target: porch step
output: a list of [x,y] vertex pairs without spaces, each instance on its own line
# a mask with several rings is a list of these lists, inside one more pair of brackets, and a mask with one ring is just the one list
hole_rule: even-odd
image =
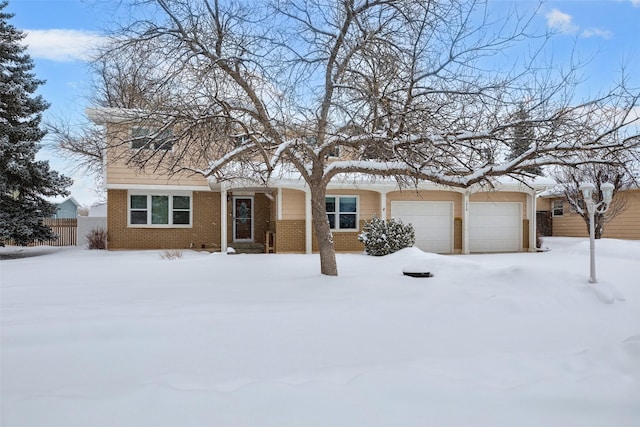
[[265,253],[265,249],[264,244],[260,243],[241,243],[235,242],[237,243],[229,243],[228,246],[233,248],[237,254],[252,254]]

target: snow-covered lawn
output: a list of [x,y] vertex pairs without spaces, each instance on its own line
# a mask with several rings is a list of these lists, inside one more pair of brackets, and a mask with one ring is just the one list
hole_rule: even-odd
[[[1,427],[146,426],[536,426],[640,426],[640,241],[597,241],[598,285],[588,284],[589,246],[587,239],[547,238],[548,252],[492,255],[440,256],[409,249],[380,259],[357,254],[338,256],[340,278],[320,276],[318,255],[224,255],[185,251],[182,259],[161,259],[162,251],[110,252],[71,248],[52,249],[39,256],[1,260]],[[436,277],[412,278],[401,275],[404,266],[422,261]]]

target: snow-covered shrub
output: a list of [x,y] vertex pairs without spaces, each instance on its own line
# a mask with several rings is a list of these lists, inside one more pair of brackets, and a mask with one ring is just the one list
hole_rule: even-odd
[[103,228],[99,227],[91,230],[91,232],[86,236],[87,244],[88,249],[106,249],[107,245],[107,231]]
[[412,224],[403,224],[401,220],[391,219],[386,222],[377,217],[373,217],[372,219],[364,224],[363,231],[358,237],[358,240],[364,244],[366,253],[375,256],[381,256],[396,252],[404,248],[412,246],[415,242],[415,233]]

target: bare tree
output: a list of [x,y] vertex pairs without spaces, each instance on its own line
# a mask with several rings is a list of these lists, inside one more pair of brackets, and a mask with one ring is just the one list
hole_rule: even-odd
[[103,107],[112,108],[152,110],[171,102],[171,95],[176,96],[171,87],[172,79],[167,79],[167,75],[170,71],[162,66],[166,61],[165,52],[158,48],[152,39],[146,42],[140,41],[124,50],[119,50],[117,56],[112,55],[109,49],[105,50],[101,55],[101,48],[97,47],[95,57],[90,65],[94,76],[92,96],[94,104]]
[[[155,55],[155,51],[147,46],[143,49],[129,49],[120,52],[119,56],[98,54],[90,64],[94,77],[91,89],[90,101],[93,105],[108,108],[153,111],[165,102],[169,92],[163,85],[167,81],[159,76],[155,64],[163,61]],[[74,165],[75,171],[85,173],[94,178],[98,188],[102,188],[105,167],[107,160],[114,161],[118,159],[106,159],[107,141],[105,129],[89,122],[79,125],[72,124],[63,117],[45,124],[49,135],[58,154],[68,160]]]
[[[595,162],[638,143],[638,135],[612,139],[629,124],[628,113],[640,96],[620,86],[600,98],[579,103],[571,97],[573,68],[555,75],[552,67],[540,68],[536,52],[507,64],[498,54],[510,51],[521,41],[543,49],[548,36],[530,36],[529,25],[537,13],[514,10],[506,16],[491,17],[484,1],[464,0],[274,0],[270,2],[161,0],[132,1],[151,13],[126,25],[101,58],[136,58],[163,95],[119,113],[134,123],[155,123],[158,130],[148,138],[152,148],[166,137],[165,129],[173,129],[174,152],[169,156],[166,150],[137,150],[128,161],[132,164],[177,172],[186,170],[222,180],[249,173],[266,183],[284,168],[292,168],[306,181],[311,193],[312,221],[320,251],[322,274],[337,275],[335,252],[325,207],[326,185],[337,175],[354,173],[392,177],[407,185],[423,180],[460,188],[490,182],[505,174],[524,180],[531,169],[546,165]],[[518,127],[535,128],[527,148],[509,156]],[[599,123],[599,132],[579,139],[584,123]],[[527,117],[517,117],[518,105],[527,98]],[[343,159],[335,160],[329,155],[339,150]],[[601,115],[605,109],[616,114]],[[575,156],[588,151],[590,156]]]
[[613,196],[611,203],[605,213],[594,213],[594,233],[596,239],[600,239],[604,233],[605,225],[627,208],[627,204],[624,198],[620,197],[620,191],[627,189],[632,185],[637,183],[637,179],[627,164],[612,160],[610,164],[585,164],[574,167],[562,167],[555,175],[556,180],[561,183],[564,195],[572,210],[581,216],[585,222],[587,233],[590,229],[590,217],[579,185],[585,182],[595,183],[594,200],[597,203],[603,202],[603,194],[601,187],[603,183],[608,182],[614,185]]
[[58,154],[64,157],[72,163],[77,171],[80,171],[92,176],[99,182],[102,177],[105,158],[106,140],[104,129],[94,125],[84,125],[80,127],[79,131],[75,131],[73,126],[63,120],[58,120],[58,123],[47,123],[47,129],[53,141]]

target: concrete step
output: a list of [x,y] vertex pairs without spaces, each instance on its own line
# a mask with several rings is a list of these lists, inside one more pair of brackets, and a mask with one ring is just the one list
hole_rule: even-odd
[[240,243],[236,242],[234,243],[229,243],[228,246],[234,249],[237,254],[254,254],[265,253],[265,249],[264,244],[260,243]]

